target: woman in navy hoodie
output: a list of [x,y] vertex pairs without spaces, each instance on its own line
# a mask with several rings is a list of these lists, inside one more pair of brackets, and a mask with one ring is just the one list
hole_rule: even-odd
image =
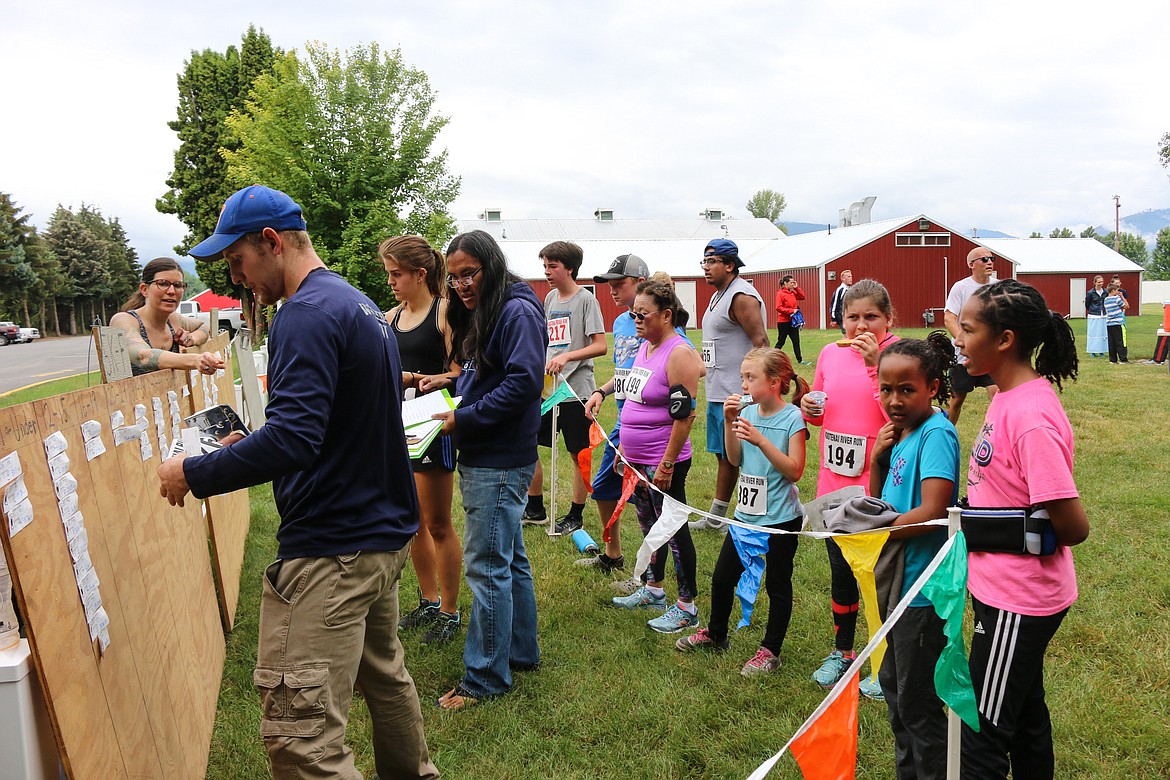
[[464,655],[465,673],[460,683],[438,700],[441,708],[455,710],[510,691],[512,671],[536,668],[540,660],[534,585],[521,531],[521,518],[536,462],[547,331],[543,306],[527,284],[509,271],[503,251],[488,233],[476,230],[456,236],[447,249],[448,284],[454,295],[446,313],[453,337],[453,354],[463,367],[455,388],[462,400],[458,409],[445,415],[444,433],[456,434],[460,488],[465,511],[464,560],[466,578],[473,597]]

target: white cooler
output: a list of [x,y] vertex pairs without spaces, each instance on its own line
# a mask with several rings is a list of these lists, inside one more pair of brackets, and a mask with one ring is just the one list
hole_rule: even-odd
[[50,722],[36,676],[27,639],[21,639],[18,645],[0,651],[0,762],[5,780],[56,780],[65,776],[60,768],[57,749]]

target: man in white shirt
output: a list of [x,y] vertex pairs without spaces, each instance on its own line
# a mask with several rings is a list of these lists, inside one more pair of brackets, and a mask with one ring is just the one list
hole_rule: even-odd
[[[975,292],[993,281],[994,265],[994,256],[990,249],[978,247],[970,251],[966,261],[972,272],[971,276],[955,283],[949,292],[944,313],[944,325],[954,339],[960,332],[958,316],[964,304]],[[966,369],[966,359],[956,351],[956,365],[950,369],[949,375],[952,393],[948,406],[948,417],[952,424],[957,425],[962,406],[968,393],[978,387],[987,387],[989,399],[998,391],[989,375],[971,376]]]
[[853,276],[851,270],[847,269],[840,273],[840,279],[841,283],[835,291],[832,297],[829,309],[830,314],[829,323],[829,327],[838,327],[843,335],[845,331],[843,324],[843,301],[845,294],[853,283]]

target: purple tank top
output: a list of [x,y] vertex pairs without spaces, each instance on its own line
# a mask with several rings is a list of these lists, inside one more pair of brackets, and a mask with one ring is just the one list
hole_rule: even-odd
[[[650,357],[646,357],[651,344],[644,341],[639,350],[626,382],[626,398],[620,415],[622,448],[627,458],[633,463],[655,465],[664,457],[674,421],[669,414],[669,386],[666,369],[670,354],[677,348],[691,348],[683,338],[673,335],[661,344]],[[689,437],[676,460],[689,460],[693,454]]]

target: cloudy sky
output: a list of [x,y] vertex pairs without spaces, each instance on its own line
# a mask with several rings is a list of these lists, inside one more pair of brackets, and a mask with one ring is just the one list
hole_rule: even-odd
[[507,218],[588,217],[599,206],[615,208],[619,218],[690,217],[711,206],[745,218],[747,197],[764,186],[786,193],[791,221],[835,222],[838,209],[875,194],[874,220],[924,211],[956,230],[995,229],[1014,234],[1113,222],[1113,195],[1121,195],[1122,215],[1170,205],[1170,184],[1156,157],[1157,141],[1170,127],[1170,107],[1161,92],[1170,57],[1156,41],[1165,7],[1154,0],[959,3],[898,0],[820,3],[748,2],[412,2],[348,0],[266,3],[43,0],[6,8],[0,34],[0,72],[5,73],[4,116],[0,124],[0,184],[43,228],[56,205],[90,203],[121,219],[142,259],[169,253],[185,232],[175,218],[154,212],[178,142],[166,125],[177,109],[176,76],[193,49],[226,50],[253,22],[286,50],[316,39],[341,50],[363,41],[401,49],[406,62],[427,71],[449,124],[439,140],[463,186],[452,212],[467,219],[486,207],[500,207]]

